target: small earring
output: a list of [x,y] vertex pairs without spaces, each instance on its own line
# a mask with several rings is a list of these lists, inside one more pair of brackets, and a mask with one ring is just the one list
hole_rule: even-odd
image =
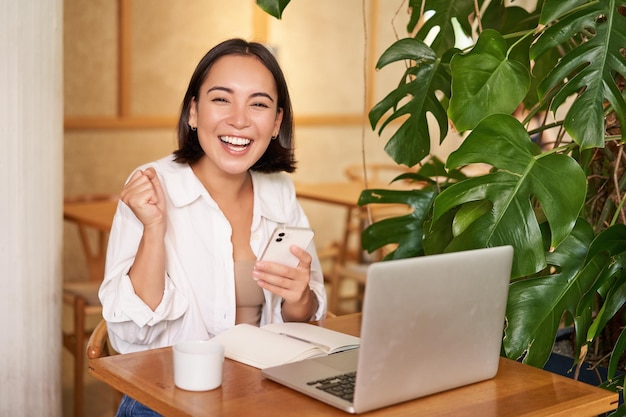
[[190,129],[195,132],[196,130],[197,132],[197,127],[189,125]]
[[276,138],[279,136],[275,135],[277,136],[272,136],[271,139],[272,140],[278,139]]

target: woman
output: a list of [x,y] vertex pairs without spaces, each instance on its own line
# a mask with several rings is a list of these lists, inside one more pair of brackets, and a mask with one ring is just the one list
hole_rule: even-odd
[[[183,101],[178,126],[178,148],[172,155],[141,167],[132,174],[123,188],[109,239],[105,277],[99,293],[113,348],[124,353],[171,345],[179,341],[207,339],[243,321],[259,325],[277,321],[308,321],[322,318],[326,310],[326,299],[319,260],[312,245],[308,248],[290,247],[291,252],[299,259],[298,267],[292,268],[277,263],[256,261],[274,229],[281,225],[308,227],[308,220],[296,199],[293,183],[283,172],[295,171],[293,151],[293,122],[290,99],[283,74],[273,55],[263,45],[232,39],[217,45],[203,57],[193,74]],[[124,398],[122,406],[128,408],[130,399]]]

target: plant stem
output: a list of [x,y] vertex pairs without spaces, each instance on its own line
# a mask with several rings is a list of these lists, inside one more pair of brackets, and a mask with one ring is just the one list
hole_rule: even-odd
[[626,198],[626,194],[620,198],[620,191],[624,186],[626,182],[626,172],[618,182],[617,177],[617,173],[619,170],[620,164],[623,157],[623,146],[619,147],[618,155],[616,159],[613,178],[614,178],[615,187],[615,191],[617,198],[620,202],[616,208],[611,224],[612,226],[616,223],[619,216],[621,215],[623,224],[626,224],[626,219],[622,211]]
[[[623,215],[622,211],[624,204],[626,200],[626,193],[622,198],[619,204],[616,209],[616,211],[613,218],[611,222],[611,225],[614,225],[616,223],[617,219],[621,213]],[[624,218],[622,221],[624,222]]]
[[526,32],[521,32],[520,34],[524,33],[523,34],[523,35],[508,48],[507,53],[507,59],[508,59],[511,52],[517,45],[523,41],[526,37],[531,36],[536,32],[532,31],[528,31]]
[[474,0],[474,4],[475,14],[478,26],[479,33],[482,33],[483,30],[481,18],[479,5],[478,4],[478,0]]
[[[616,224],[625,204],[626,194],[623,198],[620,194],[620,192],[626,185],[626,172],[617,182],[616,173],[618,172],[619,164],[619,160],[616,160],[615,155],[606,148],[604,148],[603,151],[605,160],[616,162],[615,163],[613,178],[613,184],[617,198],[611,199],[609,193],[605,194],[605,200],[600,213],[594,226],[594,231],[599,232],[604,228]],[[605,188],[611,183],[608,177],[604,177],[604,181],[601,189],[597,191],[597,195],[600,196],[605,192],[601,190]],[[620,153],[617,158],[622,158],[623,153]],[[626,223],[622,214],[622,223]],[[619,201],[619,203],[616,208],[616,201]],[[611,215],[612,212],[612,217],[610,221],[608,220]]]
[[537,157],[542,157],[555,153],[559,153],[566,154],[570,152],[578,146],[576,143],[573,142],[563,145],[547,150],[543,151],[540,155],[537,155]]
[[[563,125],[563,121],[558,121],[550,124],[544,125],[528,131],[529,136],[533,135],[552,128],[561,126]],[[531,120],[524,120],[524,124],[530,121]]]

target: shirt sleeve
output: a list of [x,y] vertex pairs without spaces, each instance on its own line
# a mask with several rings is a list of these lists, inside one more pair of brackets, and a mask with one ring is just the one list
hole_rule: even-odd
[[103,317],[107,321],[110,332],[113,336],[121,339],[128,343],[144,345],[154,344],[167,326],[167,322],[180,318],[187,309],[188,303],[185,294],[167,273],[165,277],[165,289],[161,302],[154,311],[140,298],[136,295],[128,273],[134,261],[143,231],[143,226],[128,207],[120,200],[114,219],[109,238],[104,279],[99,292],[99,297],[103,307]]

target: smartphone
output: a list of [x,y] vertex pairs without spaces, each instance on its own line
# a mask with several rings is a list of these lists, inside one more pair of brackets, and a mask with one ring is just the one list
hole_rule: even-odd
[[278,226],[274,231],[259,260],[274,262],[295,268],[299,264],[299,259],[292,254],[289,249],[292,244],[306,250],[313,238],[314,234],[313,230],[309,228],[282,226]]

